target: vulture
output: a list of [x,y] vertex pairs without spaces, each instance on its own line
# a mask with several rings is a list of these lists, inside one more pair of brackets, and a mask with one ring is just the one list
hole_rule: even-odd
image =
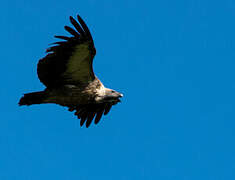
[[123,96],[122,94],[114,90],[105,87],[99,79],[95,76],[93,69],[93,61],[96,51],[94,44],[93,39],[89,30],[83,19],[77,14],[77,21],[70,15],[70,21],[74,28],[67,26],[63,27],[72,35],[70,37],[64,36],[54,36],[61,40],[54,43],[46,51],[47,53],[45,57],[39,60],[37,67],[37,74],[40,81],[46,86],[45,90],[36,92],[27,93],[23,95],[19,102],[20,106],[24,105],[43,104],[52,103],[67,107],[70,112],[74,111],[74,113],[80,121],[80,126],[86,125],[86,127],[89,127],[92,121],[96,124],[100,121],[101,117],[108,114],[112,106],[117,104]]

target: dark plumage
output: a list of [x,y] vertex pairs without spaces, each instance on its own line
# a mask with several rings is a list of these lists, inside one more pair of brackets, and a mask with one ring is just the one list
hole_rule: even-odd
[[88,128],[94,118],[95,125],[99,122],[102,116],[108,114],[112,106],[118,103],[123,95],[111,89],[105,88],[99,79],[94,74],[92,65],[96,51],[91,34],[87,26],[78,14],[77,16],[78,22],[71,16],[70,20],[75,29],[65,25],[65,30],[69,32],[72,36],[71,37],[61,36],[54,36],[57,38],[63,40],[52,44],[54,45],[46,50],[47,54],[44,58],[40,59],[37,66],[37,72],[39,79],[46,87],[44,91],[28,93],[23,96],[19,101],[19,105],[27,105],[38,104],[53,103],[68,107],[70,111],[75,111],[75,115],[81,120],[80,123],[81,127],[85,123]]

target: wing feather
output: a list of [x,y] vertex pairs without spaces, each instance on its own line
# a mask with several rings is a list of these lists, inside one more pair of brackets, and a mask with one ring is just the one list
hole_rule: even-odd
[[78,14],[77,17],[77,18],[81,25],[86,35],[92,40],[92,36],[89,30],[89,29],[86,24],[83,20]]
[[62,36],[56,36],[56,35],[53,37],[60,39],[66,40],[70,40],[70,37]]
[[112,105],[113,104],[107,104],[105,108],[104,115],[107,115],[111,109]]
[[91,111],[88,115],[86,123],[86,124],[87,129],[90,125],[96,113],[94,110],[92,113]]
[[77,32],[72,28],[68,26],[64,26],[65,30],[69,32],[69,33],[75,37],[79,38],[80,37],[78,33],[79,32]]
[[104,110],[104,108],[102,108],[97,112],[95,120],[95,124],[98,124],[103,114]]
[[81,117],[80,126],[84,126],[83,125],[85,122],[87,118],[87,113],[84,113]]
[[73,25],[79,33],[83,36],[85,36],[85,33],[84,32],[76,20],[71,16],[70,15],[70,20]]

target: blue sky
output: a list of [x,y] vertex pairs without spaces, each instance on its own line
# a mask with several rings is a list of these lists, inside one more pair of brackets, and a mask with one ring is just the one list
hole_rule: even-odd
[[[70,180],[92,180],[96,179],[109,180],[211,180],[225,180],[235,179],[235,112],[235,70],[235,2],[231,0],[218,1],[200,0],[147,0],[143,1],[131,0],[112,1],[108,0],[81,0],[19,1],[2,1],[0,14],[1,28],[1,69],[0,74],[1,86],[0,93],[1,97],[0,144],[0,180],[39,180],[43,179]],[[29,107],[18,107],[17,103],[23,93],[41,90],[45,87],[39,82],[36,73],[36,66],[39,59],[45,56],[45,50],[49,44],[55,41],[53,35],[67,35],[62,26],[69,24],[69,15],[74,16],[78,13],[83,17],[91,31],[96,45],[97,53],[94,62],[94,69],[97,75],[106,86],[122,92],[124,96],[122,103],[114,107],[108,116],[104,117],[96,127],[93,123],[89,129],[79,127],[79,122],[74,115],[62,107],[55,105],[37,105]]]

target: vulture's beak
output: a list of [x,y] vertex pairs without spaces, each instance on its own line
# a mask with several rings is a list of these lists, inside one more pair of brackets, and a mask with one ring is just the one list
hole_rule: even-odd
[[119,93],[119,98],[123,97],[123,94]]

